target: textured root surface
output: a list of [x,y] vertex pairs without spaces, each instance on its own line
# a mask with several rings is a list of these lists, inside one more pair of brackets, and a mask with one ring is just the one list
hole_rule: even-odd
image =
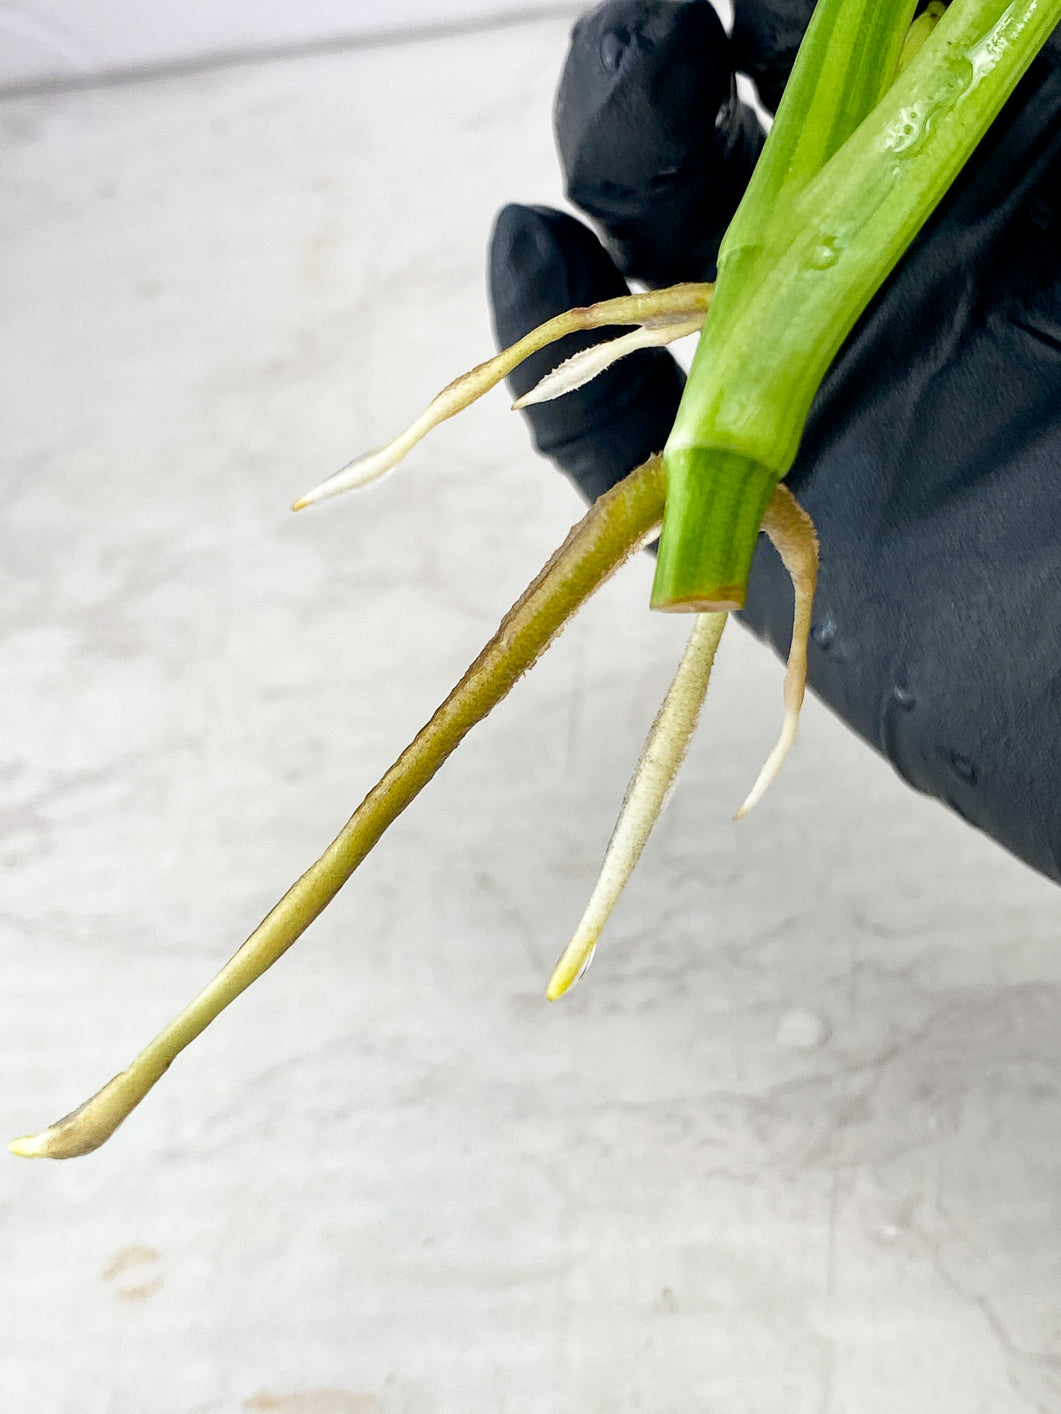
[[444,703],[367,796],[326,851],[295,883],[207,987],[126,1068],[75,1111],[41,1133],[16,1140],[10,1148],[21,1156],[67,1158],[91,1152],[108,1138],[169,1067],[173,1060],[226,1006],[285,953],[340,889],[387,828],[430,780],[467,734],[510,690],[582,604],[656,530],[662,515],[664,484],[660,459],[656,456],[599,499],[505,617],[498,630]]
[[600,934],[637,863],[650,834],[668,800],[697,725],[727,614],[721,613],[698,615],[680,664],[646,740],[622,804],[593,893],[573,937],[561,957],[548,984],[547,995],[552,1001],[564,993],[583,975],[591,960]]
[[[707,314],[714,288],[713,284],[687,283],[643,294],[629,295],[566,311],[533,330],[515,344],[452,381],[405,431],[382,447],[359,456],[293,504],[296,510],[337,494],[368,485],[393,469],[430,430],[463,410],[493,388],[530,355],[572,333],[620,325],[640,325],[650,330],[649,343],[664,343],[696,331]],[[570,387],[580,386],[633,347],[625,346]],[[598,348],[609,349],[614,340],[586,351],[599,357]],[[554,397],[571,388],[562,387],[546,396]],[[680,327],[683,332],[667,332]]]

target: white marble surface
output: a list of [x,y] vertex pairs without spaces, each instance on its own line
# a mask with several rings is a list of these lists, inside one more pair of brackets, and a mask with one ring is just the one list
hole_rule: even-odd
[[[189,1051],[108,1147],[66,1165],[0,1159],[0,1408],[46,1414],[469,1414],[863,1414],[1061,1411],[1061,932],[1056,891],[899,782],[814,702],[775,793],[740,826],[729,820],[778,725],[781,669],[754,640],[732,629],[683,783],[583,987],[560,1005],[542,1000],[547,973],[589,890],[628,771],[674,662],[684,625],[645,611],[650,565],[639,561],[611,584],[493,719],[478,729],[301,944]],[[573,493],[534,458],[502,395],[443,430],[376,493],[291,516],[287,503],[355,450],[388,436],[446,379],[489,347],[482,255],[493,211],[507,198],[556,199],[548,110],[567,26],[555,21],[502,32],[3,104],[1,670],[4,901],[0,917],[0,1129],[9,1136],[50,1121],[113,1072],[227,956],[425,718],[579,510]]]
[[297,5],[285,0],[183,0],[177,5],[160,0],[23,0],[5,0],[0,7],[0,88],[81,79],[101,74],[116,75],[160,66],[196,64],[218,56],[258,54],[293,47],[367,41],[408,32],[481,25],[576,11],[578,4],[555,0],[386,0],[301,0]]

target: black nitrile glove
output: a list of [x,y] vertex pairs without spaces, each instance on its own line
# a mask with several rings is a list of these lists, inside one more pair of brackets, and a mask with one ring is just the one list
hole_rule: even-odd
[[[821,564],[809,663],[810,686],[917,789],[935,796],[1042,873],[1061,882],[1061,36],[1056,31],[965,171],[854,330],[818,394],[788,484],[817,524]],[[717,244],[758,152],[756,130],[723,76],[734,61],[759,79],[764,97],[775,103],[812,5],[809,0],[737,0],[734,38],[728,41],[706,0],[610,0],[576,24],[557,108],[559,146],[571,194],[603,224],[605,243],[627,273],[651,284],[713,277]],[[537,444],[593,498],[666,442],[683,381],[668,354],[653,350],[632,355],[584,389],[526,412]],[[491,287],[498,338],[503,346],[563,308],[623,293],[623,280],[593,236],[570,216],[510,205],[498,217],[491,253]],[[785,656],[793,611],[790,582],[773,550],[760,537],[742,618]],[[519,394],[580,344],[575,338],[528,361],[510,380]],[[702,102],[689,95],[695,74],[703,74]]]

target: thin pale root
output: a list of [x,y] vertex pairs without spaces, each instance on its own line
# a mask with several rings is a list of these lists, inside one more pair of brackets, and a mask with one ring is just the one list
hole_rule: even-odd
[[667,320],[654,321],[617,338],[593,345],[568,358],[547,374],[530,390],[512,404],[514,411],[552,400],[582,387],[624,357],[641,349],[662,347],[699,332],[707,313],[689,319],[683,314]]
[[546,990],[550,1001],[562,995],[583,975],[590,962],[600,934],[637,863],[652,830],[668,800],[695,729],[706,693],[718,645],[727,617],[724,612],[698,615],[679,667],[647,737],[621,807],[593,893],[575,933],[556,966]]
[[573,332],[593,330],[613,325],[639,325],[669,323],[678,318],[699,327],[709,307],[714,288],[713,284],[687,283],[648,293],[624,296],[564,312],[536,328],[513,345],[454,380],[435,397],[428,407],[404,432],[383,447],[360,456],[295,502],[292,509],[299,510],[322,499],[371,483],[391,471],[430,430],[466,408],[500,382],[530,355]]
[[784,720],[779,740],[765,762],[751,791],[733,818],[742,818],[760,801],[777,774],[795,738],[807,678],[807,653],[818,567],[818,543],[812,520],[782,483],[774,491],[763,520],[763,528],[777,550],[794,586],[794,617],[787,668],[783,686]]

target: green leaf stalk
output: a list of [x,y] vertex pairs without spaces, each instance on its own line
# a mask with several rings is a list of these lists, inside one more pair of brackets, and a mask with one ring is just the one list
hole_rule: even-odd
[[793,464],[814,395],[851,328],[944,194],[1061,17],[1060,0],[954,0],[897,75],[913,5],[907,0],[820,0],[753,179],[721,247],[716,290],[664,458],[668,497],[651,603],[658,609],[698,610],[741,607],[759,524],[772,490]]

